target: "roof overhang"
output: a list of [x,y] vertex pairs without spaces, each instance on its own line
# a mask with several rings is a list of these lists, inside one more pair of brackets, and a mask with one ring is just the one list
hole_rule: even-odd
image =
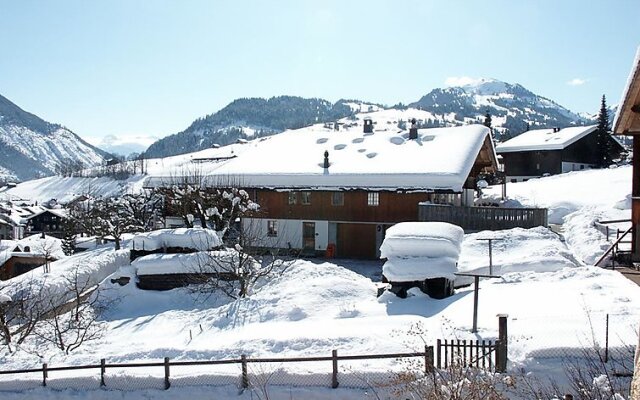
[[631,72],[630,73],[614,122],[613,130],[614,134],[625,135],[640,135],[640,48],[638,48]]

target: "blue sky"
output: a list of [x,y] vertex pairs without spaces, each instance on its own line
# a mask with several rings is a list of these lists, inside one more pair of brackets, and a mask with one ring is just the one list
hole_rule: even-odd
[[184,130],[194,119],[214,112],[238,97],[267,97],[285,94],[329,99],[354,98],[391,105],[415,101],[432,89],[465,77],[490,77],[522,85],[575,111],[597,111],[602,93],[613,103],[618,102],[640,39],[639,23],[640,1],[492,1],[375,1],[322,0],[220,1],[181,0],[61,1],[0,0],[0,93],[23,108],[47,120],[63,124],[82,136],[163,136]]

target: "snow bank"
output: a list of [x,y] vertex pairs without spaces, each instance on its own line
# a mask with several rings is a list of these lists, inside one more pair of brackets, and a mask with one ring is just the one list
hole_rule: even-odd
[[402,257],[427,257],[431,258],[444,257],[458,258],[460,251],[460,247],[464,237],[464,233],[463,229],[455,225],[442,222],[405,222],[394,225],[386,231],[386,236],[380,249],[381,253],[381,258]]
[[153,254],[138,258],[132,262],[132,266],[136,269],[138,275],[186,274],[231,272],[235,271],[234,266],[238,264],[239,256],[236,250],[229,250],[225,251],[199,252],[185,254]]
[[170,247],[186,248],[199,250],[203,251],[213,249],[222,246],[222,242],[214,230],[199,228],[177,228],[175,229],[164,229],[138,234],[131,240],[130,245],[134,250],[155,250]]

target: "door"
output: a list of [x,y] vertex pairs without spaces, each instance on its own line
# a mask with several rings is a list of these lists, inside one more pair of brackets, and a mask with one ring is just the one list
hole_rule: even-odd
[[315,222],[303,222],[303,250],[310,250],[315,251]]

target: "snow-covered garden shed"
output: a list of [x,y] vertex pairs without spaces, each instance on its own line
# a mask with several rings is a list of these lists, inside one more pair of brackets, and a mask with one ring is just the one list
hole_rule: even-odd
[[380,249],[381,257],[386,259],[383,269],[383,280],[391,284],[391,291],[404,298],[409,288],[417,287],[425,293],[434,298],[440,299],[453,295],[455,274],[464,234],[463,229],[455,225],[442,222],[403,222],[395,225],[387,230],[386,236]]
[[138,234],[130,240],[132,265],[137,277],[137,286],[142,289],[153,290],[165,290],[205,281],[213,275],[222,280],[232,280],[236,278],[233,267],[237,262],[237,252],[230,250],[223,250],[222,242],[214,230],[200,228],[178,228],[174,229],[164,229]]
[[[504,171],[508,180],[512,182],[522,181],[546,175],[551,175],[592,168],[597,162],[597,125],[586,126],[529,130],[507,141],[497,145],[496,152],[503,157]],[[613,147],[617,150],[618,154],[625,149],[613,138],[609,138]]]
[[408,130],[397,130],[389,110],[370,114],[377,126],[370,132],[363,132],[363,119],[338,132],[320,125],[291,131],[245,144],[246,148],[236,157],[214,167],[203,178],[212,185],[218,180],[239,182],[260,205],[261,215],[242,219],[242,228],[260,239],[261,246],[271,248],[298,249],[310,254],[328,254],[340,257],[376,259],[387,228],[399,222],[418,220],[418,203],[426,201],[436,204],[450,204],[456,206],[473,206],[477,177],[482,173],[491,173],[498,169],[489,128],[479,125],[418,130],[417,138],[410,140]]

